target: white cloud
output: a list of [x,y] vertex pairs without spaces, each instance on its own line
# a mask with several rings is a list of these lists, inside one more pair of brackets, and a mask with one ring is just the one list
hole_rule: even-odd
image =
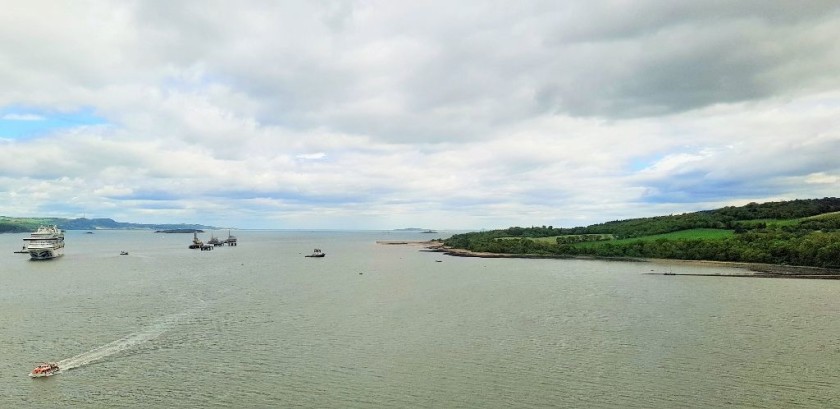
[[[35,3],[7,8],[0,16],[0,40],[8,57],[0,62],[0,110],[32,107],[35,112],[68,112],[88,108],[111,126],[66,128],[28,140],[0,139],[0,215],[85,214],[142,222],[191,222],[248,227],[398,227],[422,224],[439,228],[472,228],[538,224],[569,225],[690,210],[733,203],[836,194],[840,143],[840,81],[835,74],[840,66],[840,11],[826,2],[683,3],[644,1],[625,5],[609,1],[488,3],[414,2],[228,2]],[[6,113],[5,120],[37,120],[35,115]]]
[[831,175],[824,172],[818,172],[807,175],[804,179],[805,183],[812,184],[831,185],[835,187],[840,186],[840,175]]
[[304,154],[300,154],[296,155],[296,158],[304,160],[318,160],[326,158],[326,153],[322,152],[318,152],[316,153]]
[[12,113],[3,115],[0,119],[4,120],[15,121],[43,121],[45,118],[42,116],[34,114],[16,114]]

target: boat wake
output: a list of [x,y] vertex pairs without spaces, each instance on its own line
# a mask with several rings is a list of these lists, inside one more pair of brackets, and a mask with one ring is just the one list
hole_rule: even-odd
[[61,360],[57,362],[61,372],[73,369],[92,363],[96,362],[121,352],[141,346],[143,344],[156,339],[184,319],[195,312],[194,310],[183,312],[163,317],[140,331],[133,333],[115,341],[103,345],[69,358]]

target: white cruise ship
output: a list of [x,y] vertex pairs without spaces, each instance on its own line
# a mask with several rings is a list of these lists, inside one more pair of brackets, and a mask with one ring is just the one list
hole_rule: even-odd
[[52,226],[42,226],[28,237],[23,239],[25,243],[25,247],[28,251],[32,260],[43,260],[55,258],[63,255],[64,245],[64,232],[54,225]]

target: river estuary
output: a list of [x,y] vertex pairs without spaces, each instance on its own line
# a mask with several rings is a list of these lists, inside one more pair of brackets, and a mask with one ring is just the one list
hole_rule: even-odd
[[[18,253],[24,234],[0,234],[0,339],[4,348],[0,368],[0,407],[301,407],[330,408],[413,407],[570,407],[625,408],[733,407],[822,408],[840,405],[840,280],[809,280],[662,276],[660,264],[572,260],[530,260],[462,258],[418,251],[418,247],[377,245],[376,240],[425,240],[430,235],[408,232],[236,231],[240,245],[203,252],[187,249],[190,234],[158,234],[147,231],[69,231],[64,257],[38,262]],[[49,378],[29,379],[28,372],[40,361],[58,361],[65,370]],[[673,266],[673,272],[726,272],[726,267]],[[325,258],[305,258],[315,247],[325,250]]]

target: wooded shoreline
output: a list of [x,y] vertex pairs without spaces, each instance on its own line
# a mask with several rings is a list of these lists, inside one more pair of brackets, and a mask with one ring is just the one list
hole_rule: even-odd
[[[587,258],[610,259],[615,258],[693,260],[710,260],[728,262],[770,275],[815,275],[836,274],[840,269],[840,198],[829,197],[820,199],[801,199],[780,202],[752,203],[738,207],[730,207],[673,215],[621,220],[572,228],[547,226],[515,227],[454,234],[442,241],[449,248],[496,254],[523,255],[544,255],[548,258]],[[804,266],[820,268],[802,273],[798,268],[789,266]]]

